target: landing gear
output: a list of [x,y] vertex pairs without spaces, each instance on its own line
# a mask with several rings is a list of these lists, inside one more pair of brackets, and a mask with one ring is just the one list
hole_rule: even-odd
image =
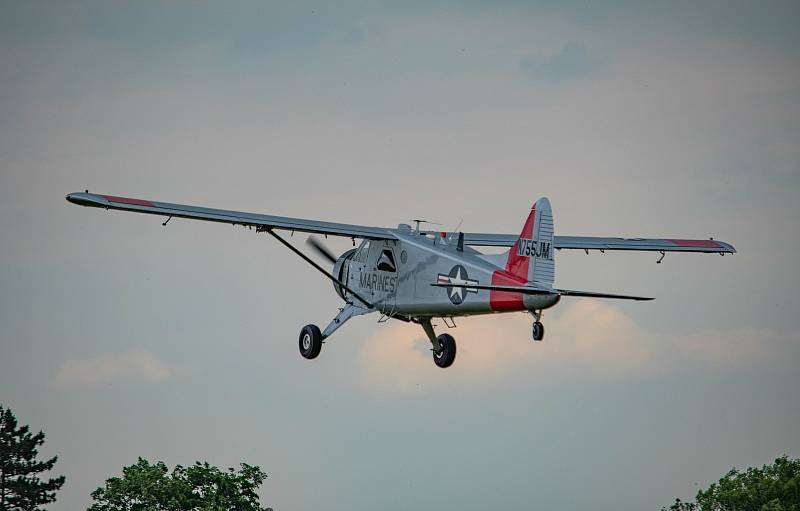
[[532,329],[532,336],[534,341],[542,341],[544,336],[544,327],[540,320],[542,315],[542,311],[531,310],[533,311],[530,311],[534,318],[534,321]]
[[432,350],[434,363],[441,368],[446,368],[453,364],[456,354],[456,343],[454,338],[448,334],[442,334],[437,337],[433,329],[430,318],[421,318],[418,320],[433,346]]
[[538,321],[533,323],[532,332],[532,336],[534,341],[541,341],[544,336],[544,327],[542,323]]
[[321,350],[323,338],[319,328],[315,325],[307,325],[300,331],[299,342],[299,349],[302,356],[307,359],[313,359],[317,357]]
[[436,365],[441,368],[447,368],[454,362],[456,354],[456,344],[455,339],[450,335],[445,333],[439,335],[437,339],[441,348],[439,351],[433,350],[433,359]]
[[368,309],[355,305],[351,303],[347,303],[322,333],[316,325],[307,325],[301,330],[299,338],[299,349],[302,356],[307,359],[315,359],[320,353],[323,341],[329,337],[343,324],[352,317],[369,313],[373,309]]

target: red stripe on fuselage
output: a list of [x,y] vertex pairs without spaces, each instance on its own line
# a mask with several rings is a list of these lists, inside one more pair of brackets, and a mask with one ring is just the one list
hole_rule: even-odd
[[[525,285],[528,281],[530,258],[525,256],[518,255],[519,237],[509,251],[505,270],[495,271],[492,275],[492,285],[514,285],[518,286]],[[490,290],[490,306],[493,311],[511,311],[524,310],[523,297],[521,293]],[[534,203],[519,238],[533,239],[533,227],[535,223],[536,206]]]
[[112,202],[134,205],[144,206],[151,207],[156,207],[152,202],[145,200],[132,198],[120,197],[116,196],[104,195],[103,197]]
[[[523,294],[516,292],[490,290],[490,308],[494,311],[520,311],[525,309],[523,301]],[[527,280],[499,269],[492,274],[492,285],[506,285],[521,286],[526,284]]]

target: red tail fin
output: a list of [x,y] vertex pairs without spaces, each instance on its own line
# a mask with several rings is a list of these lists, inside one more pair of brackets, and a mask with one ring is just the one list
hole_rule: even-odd
[[535,281],[541,284],[552,286],[554,282],[553,237],[553,218],[549,201],[545,198],[541,198],[532,207],[519,238],[515,242],[508,253],[506,267],[507,272],[526,281]]
[[[545,288],[551,288],[554,282],[553,237],[553,221],[551,207],[547,198],[541,198],[533,205],[520,235],[508,252],[505,269],[496,271],[492,274],[492,285],[505,286],[521,286],[533,282]],[[490,293],[490,305],[493,311],[501,311],[524,310],[526,306],[522,294],[517,292],[493,290]]]
[[531,209],[528,217],[521,232],[520,236],[509,250],[506,267],[506,271],[527,281],[529,271],[530,258],[520,254],[519,246],[522,239],[533,239],[533,230],[536,214],[536,204],[534,204]]

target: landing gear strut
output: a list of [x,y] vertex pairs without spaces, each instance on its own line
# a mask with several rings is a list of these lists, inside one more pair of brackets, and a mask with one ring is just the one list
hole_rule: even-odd
[[354,303],[347,303],[325,329],[323,332],[315,325],[307,325],[301,330],[299,338],[299,349],[302,356],[307,359],[315,359],[320,353],[323,341],[329,337],[343,324],[352,317],[369,313],[372,309],[368,309],[352,304]]
[[447,368],[454,362],[456,354],[456,343],[454,338],[450,335],[445,333],[441,334],[437,337],[433,329],[430,318],[420,318],[419,321],[433,346],[432,350],[434,363],[441,368]]
[[534,317],[534,322],[532,328],[532,336],[534,341],[542,341],[544,336],[544,327],[540,320],[542,313],[541,311],[531,311],[531,313]]

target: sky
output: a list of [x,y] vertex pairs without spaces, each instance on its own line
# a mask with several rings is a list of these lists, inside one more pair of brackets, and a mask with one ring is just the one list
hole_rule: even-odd
[[[172,465],[204,460],[221,467],[257,464],[269,475],[261,490],[262,503],[277,509],[654,509],[691,496],[732,468],[767,464],[780,455],[800,456],[800,272],[796,271],[800,240],[800,6],[795,2],[290,2],[1,2],[0,22],[0,403],[48,437],[42,454],[59,456],[57,471],[68,478],[52,510],[84,509],[93,490],[140,456]],[[556,235],[717,238],[736,245],[736,255],[670,254],[657,266],[657,254],[558,252],[556,286],[657,297],[654,302],[632,303],[566,298],[545,313],[546,340],[532,344],[529,315],[509,314],[457,320],[458,359],[447,371],[434,366],[421,328],[359,316],[337,331],[314,362],[299,357],[296,338],[303,324],[327,325],[341,304],[329,282],[273,240],[242,228],[176,219],[163,228],[159,218],[77,207],[64,201],[66,193],[84,191],[358,224],[393,226],[420,217],[472,232],[518,232],[536,198],[547,195],[553,204]],[[329,240],[336,252],[350,248],[349,240]]]

